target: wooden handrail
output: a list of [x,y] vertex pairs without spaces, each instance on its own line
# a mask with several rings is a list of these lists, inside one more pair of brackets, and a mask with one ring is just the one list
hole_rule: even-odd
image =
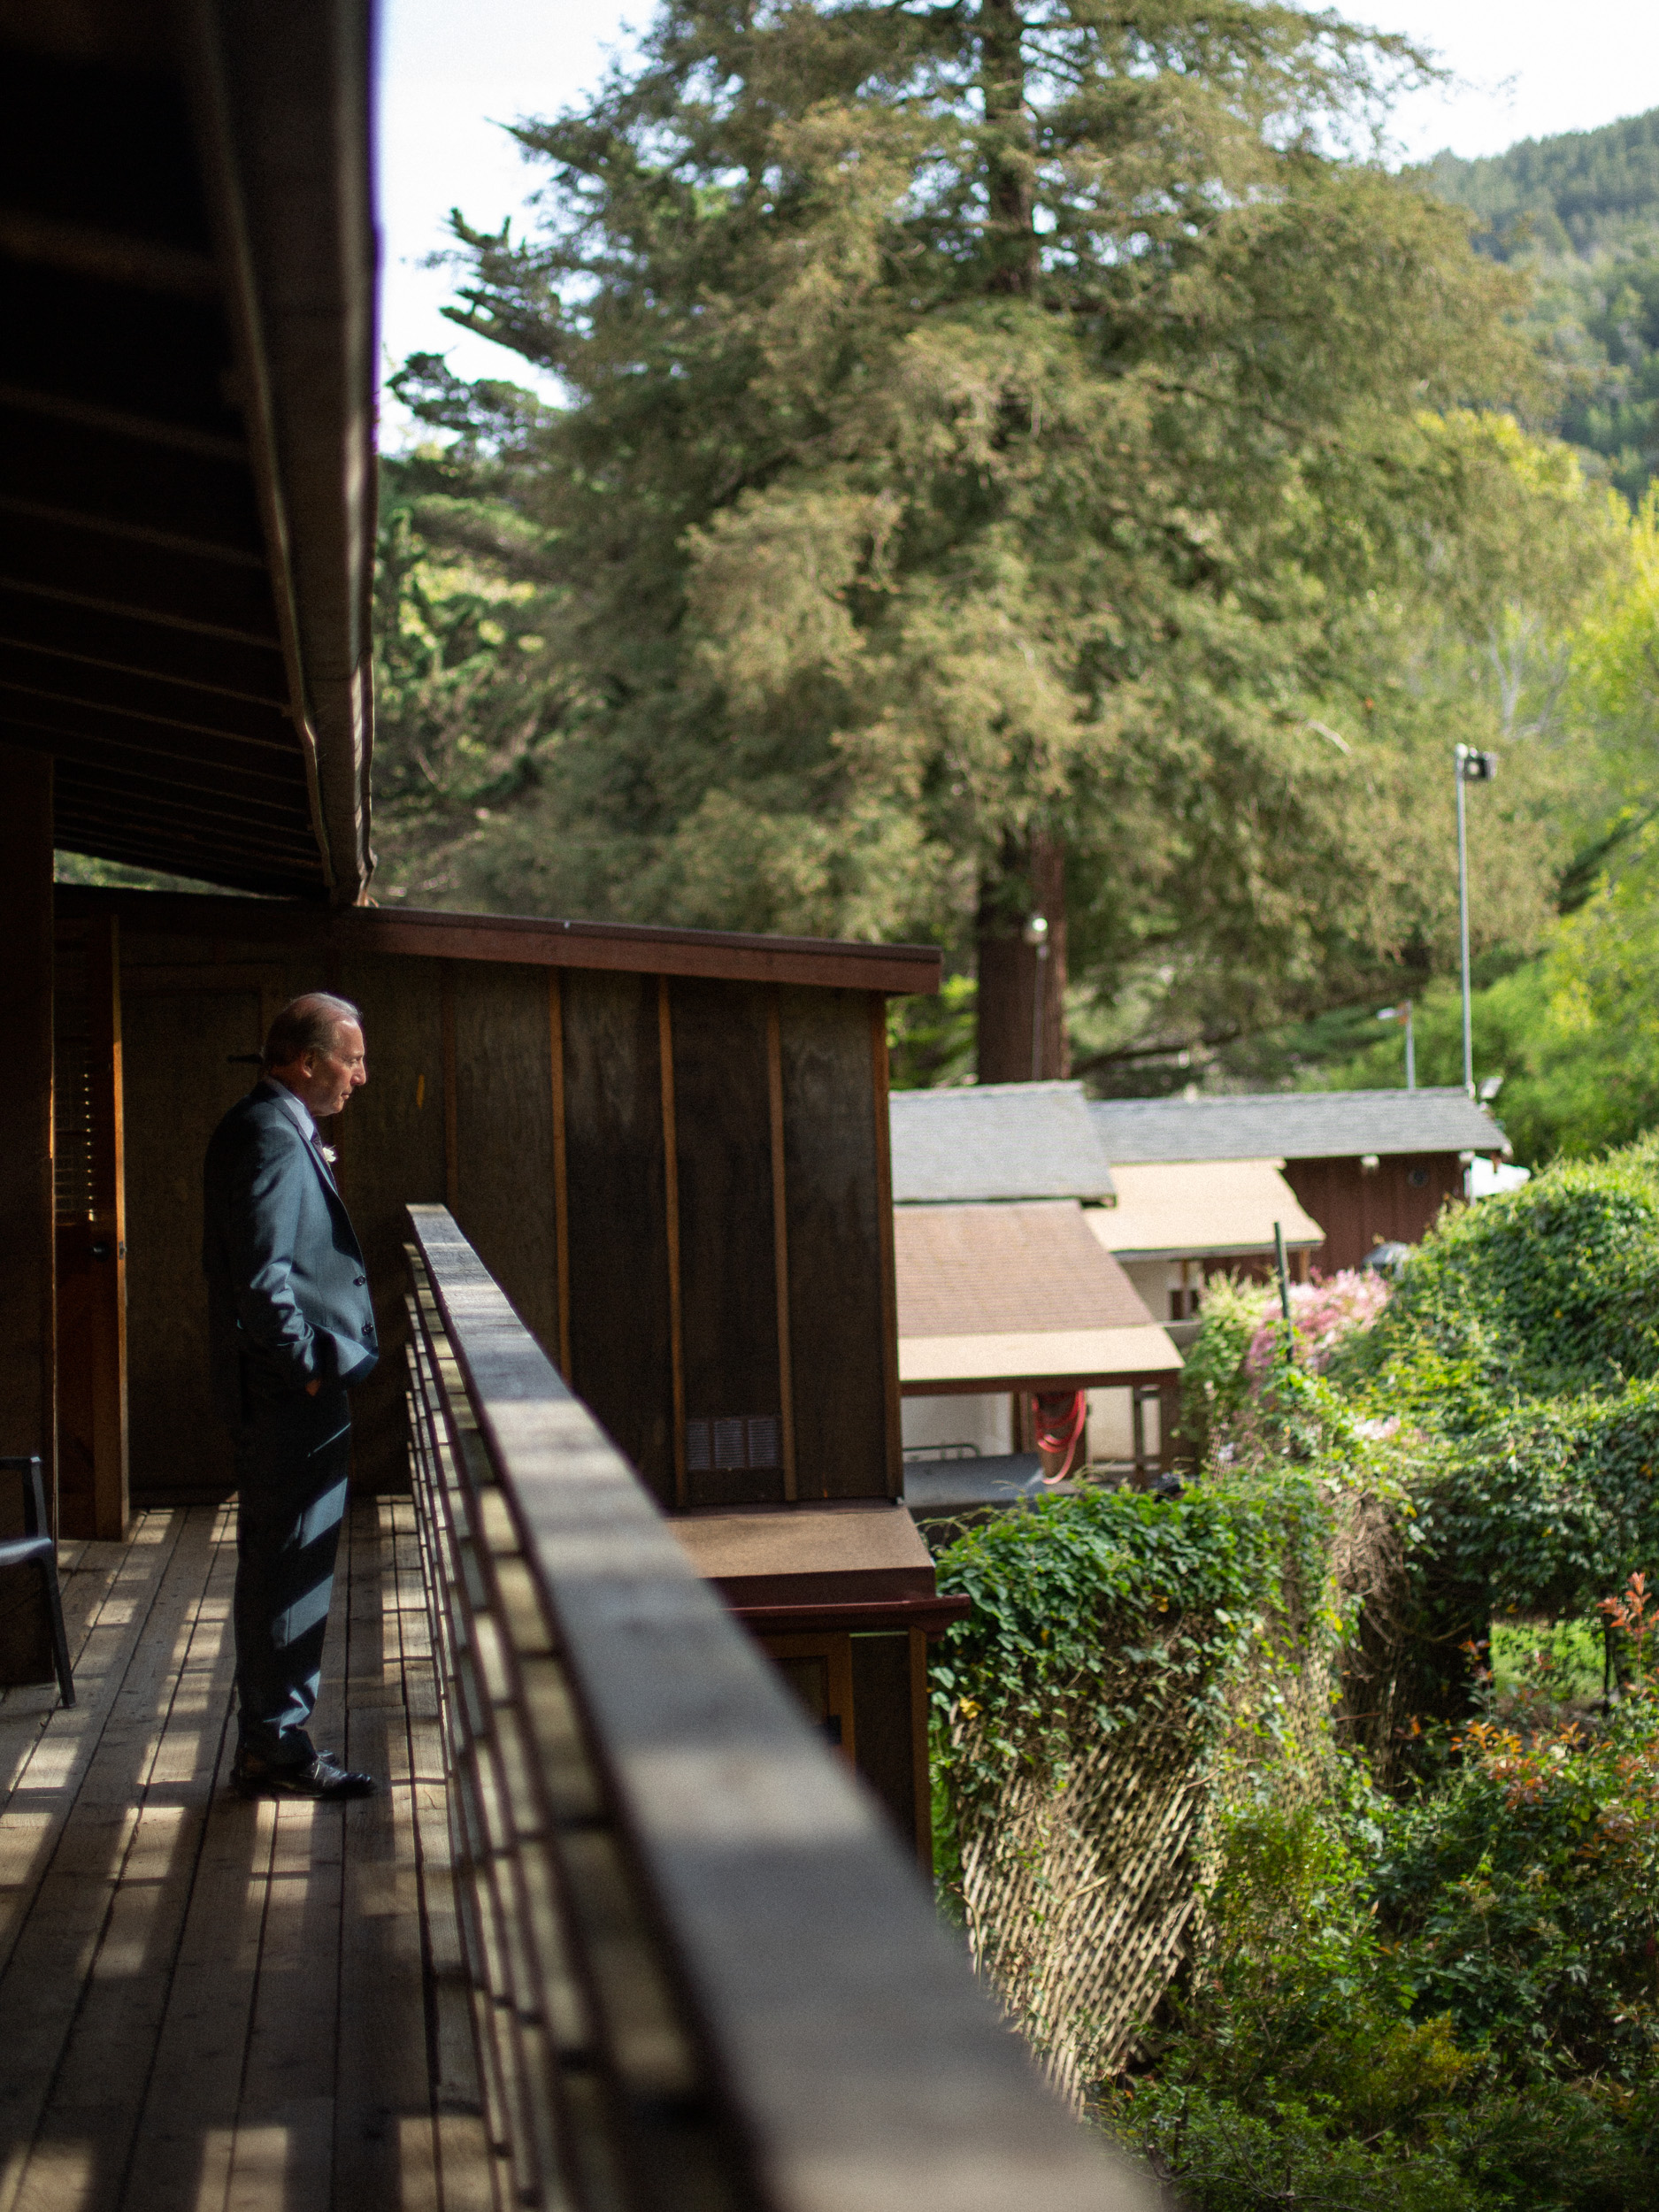
[[691,1568],[654,1501],[528,1333],[443,1207],[410,1207],[411,1459],[440,1684],[463,1923],[489,2130],[518,2202],[549,2207],[830,2212],[1146,2212],[1154,2193],[1052,2100],[937,1922],[926,1891],[860,1785],[833,1756],[759,1650]]

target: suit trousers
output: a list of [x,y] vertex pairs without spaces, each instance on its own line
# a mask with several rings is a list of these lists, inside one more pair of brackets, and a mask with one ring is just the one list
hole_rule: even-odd
[[238,1560],[234,1607],[241,1748],[277,1764],[305,1764],[315,1754],[307,1729],[318,1696],[337,1546],[347,1495],[350,1427],[347,1392],[339,1385],[325,1385],[313,1398],[303,1391],[255,1392],[236,1438],[235,1460],[238,1486]]

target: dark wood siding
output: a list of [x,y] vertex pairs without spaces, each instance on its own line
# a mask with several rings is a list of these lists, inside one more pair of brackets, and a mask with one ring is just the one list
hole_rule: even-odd
[[781,1502],[784,1496],[767,1053],[765,995],[755,986],[675,979],[669,987],[673,1060],[685,1402],[688,1424],[745,1421],[741,1467],[721,1466],[715,1448],[688,1454],[687,1497],[690,1504]]
[[[883,1304],[882,1226],[888,1211],[871,991],[597,969],[393,952],[335,927],[336,918],[259,903],[119,896],[127,1071],[132,1481],[134,1502],[226,1493],[231,1479],[228,1443],[209,1409],[201,1259],[201,1157],[214,1123],[256,1078],[249,1061],[276,1009],[303,989],[336,989],[362,1007],[370,1081],[327,1132],[375,1291],[383,1361],[355,1398],[354,1480],[360,1489],[390,1492],[404,1486],[403,1253],[407,1203],[445,1202],[534,1335],[557,1361],[569,1346],[570,1380],[665,1505],[785,1502],[791,1440],[800,1499],[889,1495],[896,1481],[883,1385],[892,1352]],[[742,1465],[685,1463],[686,1422],[750,1421]],[[559,1006],[565,1202],[560,1217],[554,1017]],[[795,1393],[791,1432],[779,1348],[786,1317]],[[84,913],[102,910],[102,895],[77,890],[64,903]],[[569,1315],[559,1312],[561,1240],[570,1285]]]
[[1386,1156],[1369,1171],[1356,1156],[1289,1161],[1282,1171],[1301,1204],[1325,1230],[1325,1242],[1313,1256],[1314,1263],[1323,1274],[1358,1266],[1377,1243],[1395,1240],[1409,1244],[1419,1241],[1447,1202],[1463,1199],[1465,1171],[1456,1154]]
[[334,971],[334,987],[362,1008],[369,1082],[332,1126],[328,1138],[337,1151],[336,1175],[364,1248],[374,1300],[381,1363],[353,1399],[354,1479],[358,1488],[382,1491],[403,1488],[406,1433],[404,1350],[407,1336],[403,1209],[408,1203],[444,1199],[444,1102],[440,997],[444,963],[358,956],[341,958]]
[[817,994],[789,988],[780,993],[798,1494],[801,1499],[891,1495],[899,1478],[889,1463],[881,1303],[884,1225],[878,1208],[888,1202],[879,1156],[868,996],[860,993]]
[[[54,1483],[55,1250],[52,1173],[52,1007],[54,951],[51,902],[53,772],[50,760],[0,747],[7,803],[0,826],[0,857],[10,907],[4,964],[0,968],[0,1015],[5,1028],[10,1110],[0,1166],[0,1453],[42,1457],[50,1502]],[[51,1665],[37,1574],[15,1571],[0,1578],[0,1683],[50,1679]],[[0,1537],[22,1533],[22,1493],[16,1475],[0,1476]]]
[[562,980],[569,1222],[572,1386],[665,1505],[675,1501],[672,1330],[670,1311],[665,1163],[659,1049],[658,989],[656,978],[621,974],[569,973]]

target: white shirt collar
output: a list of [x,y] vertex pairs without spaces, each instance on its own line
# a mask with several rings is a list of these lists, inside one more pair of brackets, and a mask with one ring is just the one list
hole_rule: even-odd
[[271,1077],[266,1079],[296,1121],[307,1143],[318,1141],[318,1133],[316,1122],[305,1102],[278,1078]]

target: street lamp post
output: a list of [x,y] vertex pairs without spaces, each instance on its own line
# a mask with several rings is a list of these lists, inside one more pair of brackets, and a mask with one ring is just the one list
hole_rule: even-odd
[[1417,1088],[1412,1002],[1407,1000],[1399,1005],[1379,1010],[1378,1020],[1400,1021],[1404,1025],[1406,1087],[1409,1093]]
[[1466,832],[1465,784],[1490,780],[1495,776],[1497,757],[1458,743],[1455,749],[1455,777],[1456,787],[1460,941],[1464,1088],[1471,1098],[1474,1096]]
[[1023,941],[1034,950],[1032,1039],[1032,1081],[1041,1080],[1042,1074],[1042,1027],[1047,964],[1049,949],[1049,925],[1043,914],[1036,913],[1028,918],[1022,928]]

